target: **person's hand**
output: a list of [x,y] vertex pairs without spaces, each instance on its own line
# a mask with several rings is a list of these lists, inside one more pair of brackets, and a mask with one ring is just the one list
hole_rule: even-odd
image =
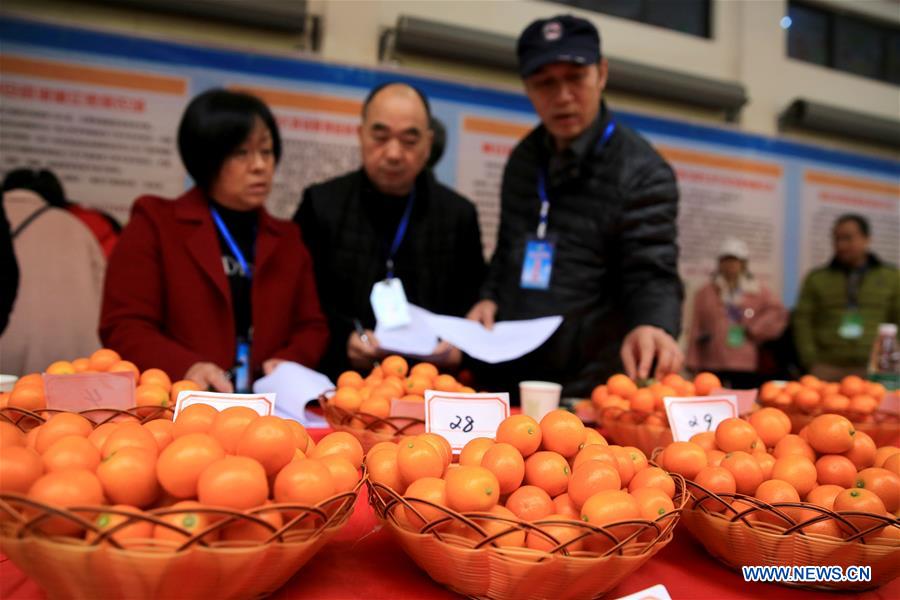
[[277,366],[286,360],[277,358],[272,358],[263,362],[262,367],[264,375],[270,375],[277,367]]
[[347,342],[347,354],[350,364],[354,369],[363,370],[370,369],[377,359],[378,342],[371,330],[366,330],[365,333],[368,339],[368,343],[362,340],[360,336],[355,332],[351,333]]
[[627,334],[622,344],[620,354],[626,374],[633,379],[644,379],[648,377],[652,363],[656,358],[656,370],[654,375],[658,378],[668,373],[680,371],[683,363],[683,354],[678,344],[670,335],[660,328],[646,325],[636,327]]
[[462,352],[457,348],[446,341],[440,341],[433,351],[434,358],[433,363],[442,371],[458,369],[462,361]]
[[494,324],[496,315],[498,308],[497,304],[492,300],[481,300],[472,307],[466,316],[466,319],[473,320],[481,323],[486,329],[491,330]]
[[199,384],[202,389],[211,389],[218,392],[230,393],[234,391],[233,385],[223,369],[211,362],[198,362],[191,366],[185,374],[184,379],[192,380]]

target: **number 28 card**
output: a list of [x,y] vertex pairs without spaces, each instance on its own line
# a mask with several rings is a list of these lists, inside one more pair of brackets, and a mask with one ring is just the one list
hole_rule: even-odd
[[472,394],[450,393],[431,390],[425,390],[425,419],[426,431],[440,435],[447,439],[453,450],[457,455],[469,440],[479,437],[495,437],[497,427],[510,414],[509,393],[476,393]]

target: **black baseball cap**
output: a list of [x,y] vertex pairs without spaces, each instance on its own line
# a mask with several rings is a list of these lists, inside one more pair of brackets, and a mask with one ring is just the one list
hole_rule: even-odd
[[599,32],[590,21],[571,15],[559,15],[548,19],[540,19],[533,22],[523,31],[518,40],[517,51],[520,76],[526,78],[545,65],[556,62],[569,62],[587,65],[597,63],[601,56]]

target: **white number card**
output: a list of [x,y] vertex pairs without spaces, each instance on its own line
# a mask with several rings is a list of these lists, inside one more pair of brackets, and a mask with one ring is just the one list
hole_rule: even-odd
[[261,416],[268,416],[274,414],[276,393],[246,394],[224,393],[186,390],[180,392],[176,401],[175,410],[173,420],[187,407],[196,404],[205,404],[211,406],[220,412],[234,406],[245,406],[254,410]]
[[715,430],[719,423],[728,418],[738,417],[738,405],[736,396],[730,395],[720,396],[686,397],[664,397],[664,405],[674,441],[687,441],[695,434]]
[[659,584],[617,599],[618,600],[672,600],[668,591],[663,584]]
[[494,438],[499,424],[510,415],[509,393],[477,393],[471,394],[449,393],[432,390],[425,390],[425,421],[426,431],[443,436],[450,443],[454,454],[458,454],[468,441],[477,437],[485,437]]

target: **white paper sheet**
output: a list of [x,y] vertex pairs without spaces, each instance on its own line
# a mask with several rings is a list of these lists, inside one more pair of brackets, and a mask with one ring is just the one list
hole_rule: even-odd
[[546,341],[558,328],[564,319],[560,316],[551,316],[528,320],[497,322],[492,330],[488,330],[479,323],[462,318],[433,314],[423,310],[425,320],[438,337],[450,343],[474,358],[492,364],[513,360],[533,351]]
[[539,347],[557,330],[564,319],[559,315],[527,320],[497,322],[492,330],[487,330],[479,323],[459,317],[434,314],[420,307],[410,304],[411,324],[397,328],[376,327],[375,333],[381,350],[387,353],[396,353],[427,359],[431,356],[439,339],[444,340],[476,359],[493,364],[516,359]]
[[384,328],[381,323],[376,324],[375,334],[378,340],[379,348],[387,353],[427,357],[431,355],[438,343],[438,338],[430,327],[425,316],[431,313],[413,305],[409,305],[409,313],[411,320],[409,324],[394,328]]
[[297,421],[306,427],[319,428],[328,427],[325,419],[314,414],[306,412],[305,407],[308,402],[317,398],[321,394],[336,387],[327,376],[294,362],[281,362],[271,374],[256,381],[253,386],[253,392],[258,393],[276,393],[278,400],[275,407],[275,415],[280,417]]

